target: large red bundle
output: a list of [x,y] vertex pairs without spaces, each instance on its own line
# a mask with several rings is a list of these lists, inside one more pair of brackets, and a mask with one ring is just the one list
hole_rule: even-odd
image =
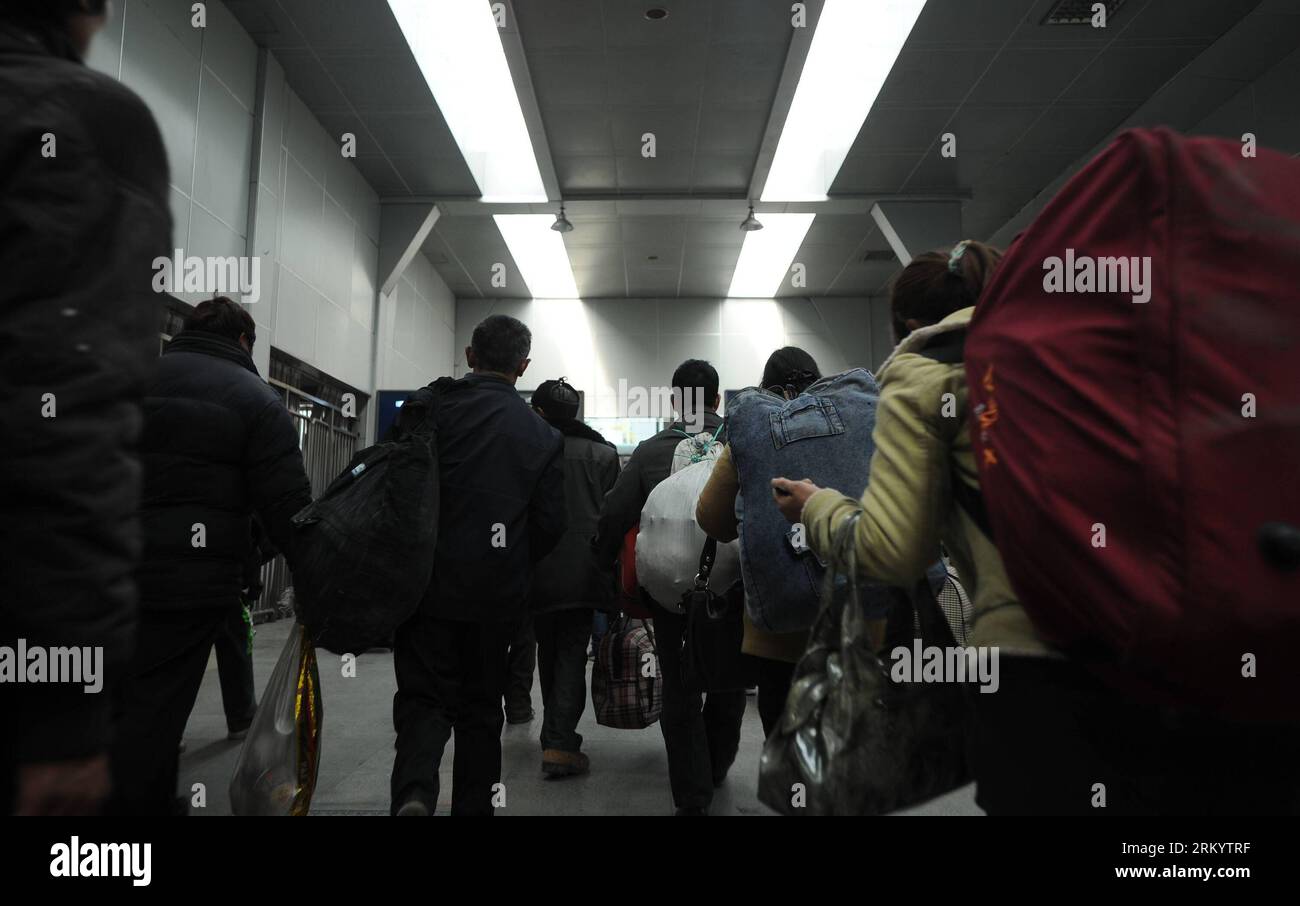
[[966,347],[975,446],[986,507],[1012,583],[1042,635],[1140,693],[1242,717],[1300,716],[1300,220],[1300,162],[1266,150],[1249,157],[1237,141],[1181,137],[1167,130],[1125,132],[1062,190],[1010,250],[977,307]]

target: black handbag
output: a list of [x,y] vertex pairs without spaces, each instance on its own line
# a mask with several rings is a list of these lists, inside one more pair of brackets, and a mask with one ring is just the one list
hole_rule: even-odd
[[684,686],[689,690],[702,693],[742,691],[754,683],[750,659],[744,656],[741,650],[744,632],[743,620],[744,604],[742,583],[738,580],[722,594],[712,591],[708,585],[717,550],[717,540],[708,537],[703,547],[693,588],[682,596],[682,605],[686,620],[686,626],[682,664]]
[[967,690],[955,682],[895,682],[887,665],[888,652],[919,638],[924,646],[952,647],[957,643],[926,578],[909,591],[893,588],[884,649],[877,652],[871,643],[867,616],[860,602],[855,554],[857,514],[846,520],[833,543],[842,572],[827,570],[822,608],[811,630],[808,646],[797,667],[781,719],[766,742],[760,761],[759,799],[785,815],[877,815],[906,808],[950,791],[970,780],[965,754]]

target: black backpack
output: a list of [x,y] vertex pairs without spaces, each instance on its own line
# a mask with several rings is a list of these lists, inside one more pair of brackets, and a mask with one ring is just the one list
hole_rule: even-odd
[[297,615],[314,644],[333,652],[359,654],[368,648],[388,645],[395,629],[414,614],[426,590],[433,571],[438,529],[440,480],[432,406],[437,396],[451,381],[445,377],[414,394],[403,406],[396,426],[384,441],[356,453],[348,466],[315,501],[294,516],[294,593]]

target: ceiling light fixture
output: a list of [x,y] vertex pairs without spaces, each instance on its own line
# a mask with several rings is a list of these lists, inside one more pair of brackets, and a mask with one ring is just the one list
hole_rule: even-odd
[[465,2],[461,0],[388,0],[389,6],[476,183],[485,202],[546,202],[547,196],[490,4]]
[[748,215],[738,228],[745,232],[752,232],[764,229],[764,226],[755,216],[752,204],[748,211]]
[[729,298],[772,298],[780,288],[803,241],[815,217],[812,213],[765,214],[769,221],[766,230],[747,232],[728,293]]
[[564,205],[562,204],[559,212],[550,228],[555,231],[561,233],[567,233],[574,230],[574,225],[566,218]]
[[558,299],[575,299],[579,296],[567,251],[562,238],[555,230],[549,214],[507,214],[494,216],[494,220],[533,298]]
[[859,0],[825,0],[761,196],[762,201],[823,201],[829,190],[924,7],[926,0],[891,0],[887,2],[863,2]]
[[647,10],[644,15],[646,19],[654,21],[662,20],[668,17],[669,13],[667,9],[660,7],[655,7]]

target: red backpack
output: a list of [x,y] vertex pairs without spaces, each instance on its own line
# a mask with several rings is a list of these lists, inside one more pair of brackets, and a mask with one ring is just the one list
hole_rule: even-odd
[[[1043,637],[1096,669],[1100,676],[1149,700],[1205,708],[1236,717],[1294,718],[1300,713],[1300,162],[1264,149],[1248,158],[1237,141],[1183,137],[1161,128],[1126,132],[1066,185],[1010,249],[977,306],[965,347],[974,447],[988,522],[1017,595]],[[1131,279],[1141,272],[1150,261],[1145,288]]]

